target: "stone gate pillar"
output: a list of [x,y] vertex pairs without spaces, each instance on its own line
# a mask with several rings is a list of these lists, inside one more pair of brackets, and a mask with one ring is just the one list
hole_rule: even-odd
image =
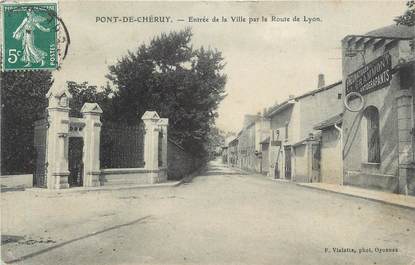
[[48,120],[49,126],[47,136],[47,148],[46,153],[47,169],[47,188],[52,189],[60,189],[69,188],[68,179],[69,174],[68,167],[68,144],[69,122],[69,99],[72,97],[66,87],[62,89],[52,87],[46,95],[48,102],[48,106],[47,110],[48,114]]
[[99,175],[100,177],[100,136],[101,126],[100,117],[102,113],[102,109],[100,107],[97,103],[85,103],[81,110],[82,115],[85,120],[84,137],[84,149],[83,151],[84,155],[83,160],[84,165],[83,174],[84,177],[83,186],[87,187],[91,187],[100,186]]
[[162,142],[158,144],[161,144],[161,154],[161,163],[158,164],[161,165],[159,169],[160,170],[159,175],[159,182],[163,182],[167,181],[167,176],[168,162],[167,158],[168,138],[168,118],[160,118],[160,119],[158,123],[160,132],[162,136],[161,141]]
[[160,133],[162,133],[162,137],[161,144],[162,145],[161,150],[162,151],[161,158],[162,160],[161,165],[163,168],[167,168],[167,154],[168,136],[168,118],[160,118],[159,123],[158,121]]
[[158,159],[158,147],[159,125],[158,123],[160,119],[159,115],[154,111],[146,111],[142,117],[145,126],[144,145],[144,155],[145,169],[148,170],[149,183],[159,183],[159,178],[158,174],[159,170]]

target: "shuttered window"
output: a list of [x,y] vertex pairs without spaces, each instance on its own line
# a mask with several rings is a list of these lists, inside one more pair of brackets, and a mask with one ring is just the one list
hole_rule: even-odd
[[380,163],[380,144],[379,121],[379,113],[376,107],[372,106],[369,106],[365,111],[365,116],[367,120],[367,141],[368,159],[367,161],[371,163]]

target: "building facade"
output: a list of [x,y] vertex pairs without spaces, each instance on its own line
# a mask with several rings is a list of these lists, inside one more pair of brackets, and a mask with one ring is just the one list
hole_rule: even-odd
[[[293,97],[272,109],[268,112],[267,116],[270,120],[271,133],[269,147],[269,176],[279,179],[285,179],[300,182],[315,182],[320,181],[320,139],[321,133],[313,128],[319,123],[337,114],[342,112],[342,92],[341,81],[327,86],[324,86],[303,95],[297,97]],[[323,83],[319,77],[319,84]]]
[[343,121],[344,184],[393,192],[415,194],[415,161],[414,118],[415,114],[414,99],[415,53],[414,49],[415,27],[399,26],[392,25],[363,35],[350,35],[345,37],[342,42],[343,56],[342,62],[343,70],[344,93],[351,96],[347,98]]
[[256,115],[245,115],[244,125],[238,136],[238,151],[239,167],[246,170],[257,172],[262,172],[262,162],[261,143],[269,134],[269,120],[261,115],[261,112]]
[[332,117],[326,120],[314,127],[315,130],[321,130],[320,145],[320,181],[324,183],[343,185],[343,169],[342,146],[342,118],[343,114],[339,114]]
[[238,138],[235,138],[235,139],[229,142],[227,150],[228,154],[228,165],[231,167],[237,167],[238,165],[238,142],[239,142]]

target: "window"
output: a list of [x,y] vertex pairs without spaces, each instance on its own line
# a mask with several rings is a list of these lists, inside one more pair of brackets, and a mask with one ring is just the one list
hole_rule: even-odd
[[364,110],[364,115],[366,122],[366,129],[367,151],[367,162],[372,163],[380,163],[380,144],[379,121],[379,113],[377,108],[373,106],[369,106]]

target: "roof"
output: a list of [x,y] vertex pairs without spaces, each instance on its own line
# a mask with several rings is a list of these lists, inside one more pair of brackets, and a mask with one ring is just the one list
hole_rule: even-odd
[[316,89],[304,94],[299,96],[295,98],[295,100],[299,100],[299,99],[312,95],[316,95],[314,94],[319,93],[328,90],[341,84],[342,84],[342,82],[341,80],[337,82],[320,88]]
[[52,94],[52,96],[60,98],[61,97],[64,95],[71,100],[72,96],[67,87],[68,86],[61,88],[53,86],[49,90],[46,94],[46,98],[49,98]]
[[322,130],[329,127],[334,126],[336,124],[342,123],[343,115],[344,114],[340,113],[318,124],[313,128],[316,130]]
[[391,43],[395,43],[401,40],[411,40],[415,38],[415,26],[410,26],[412,27],[401,25],[391,25],[374,30],[362,35],[348,35],[343,38],[342,42],[347,42],[348,46],[354,45],[355,47],[361,45],[368,45],[375,42],[375,46],[379,45],[386,41],[388,42],[387,44]]
[[265,115],[267,118],[271,117],[284,110],[294,105],[295,103],[293,99],[290,99],[276,106],[272,109]]
[[363,35],[365,35],[370,36],[396,38],[415,38],[415,26],[408,27],[410,26],[391,24],[393,25],[386,26],[369,32]]
[[240,139],[236,138],[234,139],[231,141],[230,141],[228,146],[234,143],[240,141],[238,140]]
[[156,111],[146,111],[143,115],[141,119],[144,120],[156,120],[160,119],[160,118]]
[[245,115],[244,125],[241,131],[242,133],[242,131],[251,127],[263,116],[259,115],[247,115],[249,114]]
[[310,142],[319,142],[319,139],[321,135],[321,132],[318,132],[316,133],[312,136],[307,137],[297,142],[292,144],[291,146],[296,147],[306,144]]
[[342,84],[342,83],[341,79],[340,81],[311,91],[299,96],[292,99],[287,100],[280,104],[272,108],[265,116],[269,118],[295,104],[295,101],[299,101],[298,100],[306,97],[315,95],[316,94],[330,89]]
[[100,114],[103,113],[102,109],[100,107],[97,103],[85,103],[81,109],[81,113],[96,113]]

